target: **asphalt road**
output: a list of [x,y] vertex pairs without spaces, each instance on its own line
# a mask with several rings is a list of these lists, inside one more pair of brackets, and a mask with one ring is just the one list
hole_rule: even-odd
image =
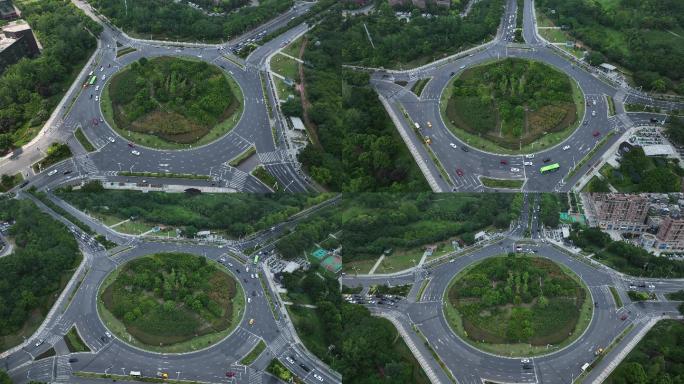
[[[306,29],[306,25],[298,25],[259,47],[244,60],[230,53],[229,48],[242,41],[256,38],[259,33],[276,31],[285,26],[293,18],[305,14],[314,3],[302,2],[267,24],[221,45],[198,46],[133,39],[110,25],[97,19],[103,26],[94,60],[90,66],[86,67],[74,83],[73,90],[65,96],[64,108],[56,112],[55,123],[47,127],[36,141],[15,152],[13,156],[0,160],[0,173],[11,174],[22,172],[32,182],[36,181],[29,166],[39,160],[50,143],[56,141],[67,142],[74,153],[71,170],[82,178],[106,180],[121,171],[185,173],[211,176],[211,180],[205,181],[204,185],[228,188],[238,191],[261,193],[270,191],[270,186],[266,186],[250,174],[228,165],[229,161],[251,146],[256,148],[259,162],[271,172],[287,192],[303,192],[315,190],[294,157],[284,146],[283,140],[274,141],[271,127],[275,125],[267,112],[267,102],[274,111],[276,99],[264,95],[261,78],[266,78],[266,60],[299,33]],[[183,57],[201,60],[218,66],[238,83],[244,98],[244,109],[235,127],[227,134],[206,145],[175,150],[158,150],[133,144],[112,129],[103,118],[99,100],[106,82],[118,71],[142,57],[152,58],[160,56]],[[97,149],[87,154],[72,134],[80,126],[89,140]],[[134,47],[136,51],[116,58],[116,44]],[[82,87],[91,71],[98,77],[96,87]],[[92,17],[96,17],[86,4],[75,2]],[[41,171],[49,173],[52,167]],[[140,155],[132,154],[135,149]],[[185,183],[183,179],[175,183]]]
[[[524,182],[522,189],[528,191],[567,191],[589,169],[610,145],[619,139],[621,134],[634,125],[646,123],[638,116],[632,120],[632,115],[624,112],[624,102],[661,106],[667,108],[680,108],[679,103],[655,101],[642,94],[607,83],[595,73],[587,71],[544,42],[537,34],[532,0],[526,0],[523,15],[523,34],[526,44],[513,43],[517,15],[515,0],[509,0],[498,32],[492,44],[447,62],[437,62],[415,69],[403,71],[375,71],[372,75],[371,82],[377,91],[390,102],[390,113],[399,117],[406,130],[411,131],[410,140],[417,150],[418,162],[433,163],[424,145],[424,136],[431,139],[430,147],[449,175],[449,180],[445,180],[434,165],[429,168],[432,176],[437,182],[439,191],[483,191],[487,189],[481,182],[480,177],[519,180]],[[440,111],[440,99],[453,77],[470,67],[507,57],[529,59],[543,62],[565,73],[579,86],[586,102],[586,112],[580,119],[579,127],[562,142],[550,148],[540,148],[518,155],[512,155],[484,152],[454,136],[443,121]],[[611,132],[615,132],[608,142],[590,156],[592,160],[588,161],[571,177],[566,176]],[[409,91],[418,79],[431,78],[419,97]],[[551,163],[560,163],[560,171],[542,175],[538,168]],[[606,96],[613,97],[617,114],[610,116]],[[420,124],[420,135],[414,134],[409,122]],[[408,114],[410,121],[403,119],[403,110]],[[398,85],[398,81],[409,82],[404,86]],[[458,175],[455,169],[460,169],[464,175]],[[523,155],[534,155],[530,159]],[[532,164],[525,167],[524,162]]]
[[[350,287],[383,284],[394,285],[415,284],[408,298],[401,300],[394,306],[374,304],[367,305],[376,313],[383,313],[397,317],[403,322],[406,329],[417,327],[453,376],[461,383],[480,383],[484,380],[524,383],[569,383],[581,373],[583,364],[594,362],[596,350],[610,345],[615,338],[632,325],[639,330],[652,318],[663,316],[678,316],[677,302],[662,301],[652,302],[631,302],[626,293],[631,282],[644,281],[655,285],[654,293],[661,295],[684,288],[684,281],[664,279],[640,279],[622,275],[605,266],[598,266],[575,257],[537,237],[533,239],[521,238],[530,223],[538,223],[537,209],[538,198],[526,195],[518,224],[513,225],[505,239],[496,241],[479,249],[446,257],[444,260],[431,262],[426,266],[387,275],[347,275],[342,277],[342,283]],[[521,363],[521,359],[496,355],[481,351],[462,339],[453,332],[447,322],[443,311],[444,297],[449,283],[455,275],[470,265],[486,258],[504,254],[515,249],[516,245],[567,267],[580,277],[591,293],[590,298],[595,304],[590,324],[584,333],[567,347],[557,349],[551,345],[548,354],[532,358],[533,369],[525,369]],[[617,308],[609,288],[616,287],[624,304],[622,308]],[[442,370],[438,362],[428,353],[424,355],[433,371]],[[604,369],[611,359],[604,359],[594,371],[594,375]],[[421,296],[417,297],[417,287],[421,287],[426,278],[430,280]],[[625,338],[621,343],[627,343],[631,339]]]

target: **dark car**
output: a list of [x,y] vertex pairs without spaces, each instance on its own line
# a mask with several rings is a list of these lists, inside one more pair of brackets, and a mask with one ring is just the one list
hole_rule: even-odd
[[132,148],[135,147],[134,144],[129,142],[127,145]]
[[508,164],[507,160],[503,159],[505,160],[500,160],[500,164],[502,165],[506,165]]
[[469,152],[469,148],[465,146],[462,146],[461,149],[465,152]]
[[651,118],[650,121],[652,123],[657,123],[660,121],[656,118]]
[[19,186],[19,188],[22,188],[26,186],[27,184],[28,186],[29,181],[27,180],[23,181]]
[[243,280],[246,284],[247,283],[247,279],[245,278],[243,278]]
[[256,291],[252,291],[252,296],[256,296]]
[[547,158],[542,161],[545,163],[547,163],[551,161],[551,159],[549,158]]
[[463,176],[464,174],[463,170],[459,168],[458,167],[455,171],[458,176]]
[[62,173],[65,175],[71,174],[72,172],[72,170],[66,170]]
[[600,136],[600,132],[598,131],[594,131],[593,134],[594,137],[596,137]]
[[305,365],[302,363],[298,365],[305,371],[308,372],[310,372],[310,368],[309,368]]
[[231,371],[227,371],[225,375],[230,378],[235,377],[235,372]]
[[78,362],[78,359],[76,358],[71,358],[67,361],[70,363],[73,363]]

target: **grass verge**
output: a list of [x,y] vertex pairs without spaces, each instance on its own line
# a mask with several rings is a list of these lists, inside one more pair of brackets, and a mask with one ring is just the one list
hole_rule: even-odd
[[480,177],[480,181],[482,182],[485,187],[497,189],[514,189],[519,190],[524,185],[524,180],[516,179],[501,179],[485,177]]
[[260,340],[258,344],[240,361],[240,364],[247,366],[254,362],[261,354],[265,349],[266,345],[264,341]]
[[425,280],[424,280],[421,286],[417,295],[416,301],[421,301],[422,299],[423,294],[427,287],[431,279],[429,278]]
[[452,383],[457,383],[457,381],[453,375],[451,371],[442,360],[440,357],[432,347],[425,336],[422,333],[414,324],[413,329],[423,340],[423,342],[426,347],[442,369],[448,376]]
[[261,165],[252,170],[251,174],[257,178],[265,185],[271,189],[277,192],[282,190],[281,186],[275,177],[262,166]]
[[411,90],[416,96],[420,97],[424,88],[427,84],[432,78],[430,77],[431,78],[426,78],[420,79],[412,86]]
[[612,295],[617,309],[621,308],[623,305],[622,301],[615,287],[611,286],[609,288]]
[[599,142],[592,150],[588,152],[586,156],[581,159],[568,173],[563,179],[567,181],[570,178],[574,176],[583,165],[591,159],[596,152],[606,144],[610,137],[616,133],[614,131],[610,131],[604,138],[602,138]]
[[122,375],[106,374],[90,372],[81,371],[77,371],[72,373],[73,375],[79,377],[95,379],[112,379],[112,382],[120,381],[124,382],[133,381],[147,382],[160,383],[172,383],[195,384],[204,384],[204,383],[192,381],[182,380],[163,380],[163,379],[150,376],[151,377],[139,377]]
[[233,167],[237,167],[238,166],[243,162],[256,153],[256,148],[253,146],[251,146],[243,152],[241,153],[237,156],[229,161],[229,165]]
[[39,173],[44,169],[49,167],[63,160],[70,158],[73,154],[67,144],[59,143],[53,143],[48,147],[47,151],[47,155],[43,159],[32,165],[34,172]]
[[92,144],[87,138],[81,128],[77,128],[77,129],[74,134],[76,138],[84,148],[87,152],[91,152],[95,151],[95,147]]
[[65,342],[68,348],[71,353],[80,352],[89,352],[91,351],[86,345],[83,341],[78,332],[75,326],[73,326],[64,337]]
[[615,108],[614,101],[612,97],[608,95],[606,95],[606,98],[608,106],[608,115],[610,116],[614,116],[615,114]]
[[130,47],[124,47],[123,49],[117,50],[116,55],[117,58],[129,53],[136,51],[137,49]]

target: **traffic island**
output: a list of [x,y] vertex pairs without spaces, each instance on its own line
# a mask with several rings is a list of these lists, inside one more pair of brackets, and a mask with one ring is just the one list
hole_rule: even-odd
[[452,330],[462,339],[471,345],[486,352],[508,357],[538,356],[554,352],[563,348],[578,338],[590,324],[593,309],[591,297],[588,288],[572,271],[545,258],[511,254],[489,258],[468,267],[455,276],[446,289],[444,299],[444,314]]
[[98,313],[108,329],[121,340],[141,349],[164,353],[180,353],[197,351],[208,347],[226,338],[239,324],[244,313],[245,300],[242,288],[235,278],[217,263],[205,258],[183,253],[159,253],[139,258],[122,265],[109,275],[101,285],[98,295]]
[[468,145],[489,152],[503,154],[515,154],[535,152],[549,148],[560,143],[572,134],[579,125],[585,109],[584,97],[576,82],[560,71],[546,64],[530,60],[509,58],[469,68],[453,78],[444,89],[440,101],[441,115],[446,125],[453,134]]
[[159,149],[187,149],[207,144],[220,138],[229,132],[238,123],[244,108],[243,96],[239,85],[226,73],[217,67],[202,61],[167,57],[160,57],[152,59],[141,58],[114,75],[109,83],[103,89],[101,102],[102,112],[109,125],[121,136],[142,146]]

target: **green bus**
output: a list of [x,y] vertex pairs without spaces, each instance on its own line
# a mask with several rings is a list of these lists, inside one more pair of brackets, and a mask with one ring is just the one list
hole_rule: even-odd
[[97,76],[92,76],[88,84],[91,86],[94,85],[97,79]]
[[559,163],[554,163],[540,168],[540,171],[542,174],[552,172],[558,170],[560,167]]
[[254,262],[255,266],[257,264],[259,259],[259,255],[256,255],[254,258],[253,264]]

